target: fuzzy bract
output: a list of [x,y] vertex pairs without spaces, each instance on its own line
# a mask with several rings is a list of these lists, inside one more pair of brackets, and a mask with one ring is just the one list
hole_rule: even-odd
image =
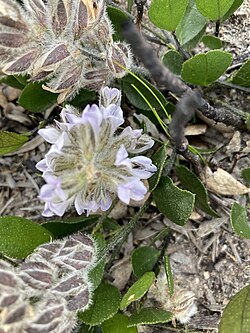
[[71,99],[82,87],[98,91],[104,84],[109,82],[114,78],[123,77],[126,73],[124,67],[129,68],[131,64],[131,54],[127,45],[122,42],[114,42],[112,37],[113,29],[110,21],[106,13],[104,0],[24,0],[22,6],[16,0],[0,0],[0,60],[3,73],[8,74],[24,75],[29,74],[31,82],[46,80],[43,89],[59,94],[58,103]]
[[106,87],[101,92],[100,105],[88,105],[80,115],[73,106],[67,105],[61,112],[61,122],[56,122],[56,127],[49,127],[39,130],[39,134],[52,145],[45,158],[38,163],[37,167],[43,174],[46,184],[41,188],[40,197],[45,203],[44,216],[63,215],[68,207],[73,203],[78,214],[95,212],[99,209],[105,211],[109,209],[113,200],[117,196],[124,204],[129,204],[131,199],[138,201],[143,199],[147,193],[147,189],[142,180],[149,178],[156,170],[150,158],[143,156],[133,156],[149,149],[154,144],[153,140],[139,129],[133,129],[129,126],[119,130],[119,128],[124,122],[122,109],[119,104],[120,100],[120,92],[116,89],[110,89]]

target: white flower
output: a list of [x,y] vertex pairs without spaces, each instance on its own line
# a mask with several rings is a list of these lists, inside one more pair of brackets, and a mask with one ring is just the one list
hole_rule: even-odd
[[133,130],[130,126],[118,132],[118,127],[124,123],[123,115],[120,105],[120,92],[116,89],[110,89],[106,87],[101,92],[100,106],[94,105],[86,107],[80,116],[74,107],[67,105],[62,111],[61,116],[62,122],[56,122],[56,127],[50,127],[40,130],[39,134],[52,145],[44,159],[37,164],[37,168],[43,172],[43,176],[47,184],[41,188],[40,197],[45,203],[44,216],[58,215],[62,216],[70,205],[74,204],[78,214],[94,212],[98,209],[105,211],[110,207],[114,197],[118,196],[121,201],[128,204],[131,199],[138,201],[144,199],[147,190],[141,179],[147,179],[157,170],[148,157],[142,156],[131,157],[128,155],[144,151],[153,146],[154,142],[140,130]]

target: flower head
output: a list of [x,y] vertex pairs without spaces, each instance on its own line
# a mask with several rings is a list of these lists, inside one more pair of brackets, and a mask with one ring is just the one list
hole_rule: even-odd
[[0,0],[0,59],[3,66],[2,71],[7,74],[29,74],[32,81],[47,81],[43,87],[50,92],[59,93],[58,102],[60,103],[67,99],[71,99],[83,87],[98,91],[102,86],[113,78],[121,77],[127,73],[117,63],[129,68],[131,61],[131,56],[129,48],[125,43],[113,41],[112,36],[113,30],[109,19],[105,11],[104,0],[49,0],[45,2],[41,0],[23,0],[23,7],[13,0]]
[[157,169],[148,157],[140,156],[130,157],[130,154],[135,154],[143,152],[153,146],[153,140],[139,130],[133,130],[130,126],[118,132],[118,128],[124,122],[122,109],[120,107],[120,92],[116,89],[110,89],[106,87],[101,92],[100,105],[88,105],[80,115],[75,108],[68,105],[62,110],[61,115],[62,122],[57,122],[54,128],[50,127],[40,130],[39,134],[52,145],[44,159],[37,164],[37,168],[43,172],[43,176],[47,184],[41,188],[40,197],[45,203],[44,216],[63,215],[68,206],[74,203],[76,210],[78,214],[93,212],[100,208],[102,211],[106,211],[111,205],[113,199],[116,195],[124,203],[129,204],[130,199],[136,200],[142,200],[148,190],[141,180],[149,178]]

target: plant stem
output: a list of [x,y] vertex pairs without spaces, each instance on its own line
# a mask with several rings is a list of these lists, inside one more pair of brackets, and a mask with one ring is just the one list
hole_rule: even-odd
[[128,236],[131,231],[132,231],[139,219],[150,205],[153,199],[151,194],[150,196],[144,204],[140,209],[129,222],[126,226],[124,226],[122,230],[116,235],[113,238],[99,253],[98,257],[98,261],[97,264],[114,249],[117,245],[125,240]]

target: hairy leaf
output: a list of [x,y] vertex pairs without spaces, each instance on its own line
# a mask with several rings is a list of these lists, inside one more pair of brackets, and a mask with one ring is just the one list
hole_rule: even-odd
[[160,252],[154,248],[152,247],[146,246],[144,247],[140,247],[134,250],[133,254],[132,255],[132,263],[134,274],[138,277],[142,276],[143,274],[147,272],[152,271],[153,268],[158,259]]
[[171,321],[172,317],[172,313],[164,310],[153,308],[144,308],[138,313],[134,314],[129,317],[129,326],[135,326],[137,325],[148,324],[165,323]]
[[0,156],[17,150],[18,149],[26,142],[28,141],[28,137],[24,135],[6,131],[0,131]]

